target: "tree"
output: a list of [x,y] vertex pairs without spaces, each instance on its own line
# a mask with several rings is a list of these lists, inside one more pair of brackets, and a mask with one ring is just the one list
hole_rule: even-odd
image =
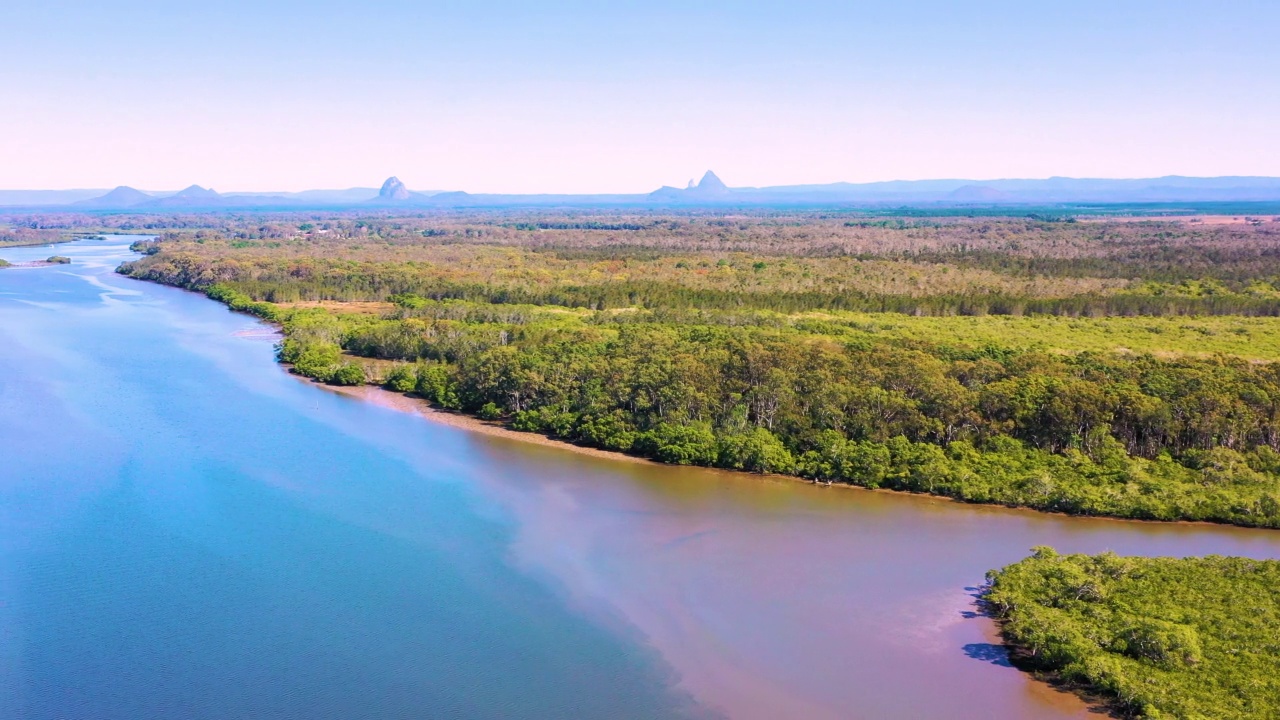
[[667,463],[682,465],[713,465],[716,460],[716,438],[709,425],[702,423],[683,425],[667,423],[660,423],[637,439],[636,446],[643,452],[653,458]]

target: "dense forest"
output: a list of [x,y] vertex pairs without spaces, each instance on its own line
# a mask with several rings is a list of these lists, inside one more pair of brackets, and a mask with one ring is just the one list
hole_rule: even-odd
[[1280,562],[1218,557],[1180,559],[1119,557],[1113,554],[1061,556],[1049,548],[1036,548],[1034,556],[989,574],[985,603],[1002,620],[1004,637],[1014,648],[1018,663],[1105,697],[1125,716],[1146,718],[1237,720],[1280,717]]
[[1026,219],[973,219],[845,220],[824,215],[725,217],[523,218],[498,215],[434,218],[333,218],[302,223],[221,221],[219,228],[167,229],[160,234],[166,257],[149,265],[157,278],[192,286],[231,281],[254,297],[271,301],[376,301],[403,292],[430,298],[591,308],[835,310],[935,315],[1280,315],[1280,223],[1060,222]]
[[667,463],[706,465],[1071,513],[1280,527],[1280,298],[1280,224],[999,218],[867,218],[808,215],[624,217],[489,214],[408,218],[216,219],[216,227],[172,228],[134,247],[143,256],[120,272],[197,291],[282,325],[281,359],[302,375],[338,384],[379,383],[453,409],[585,445],[642,455]]

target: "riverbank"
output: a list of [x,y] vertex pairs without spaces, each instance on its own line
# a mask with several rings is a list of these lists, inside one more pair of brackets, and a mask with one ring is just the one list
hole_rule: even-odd
[[[421,416],[430,421],[473,432],[574,452],[584,455],[656,466],[664,465],[646,458],[578,445],[555,439],[536,433],[516,431],[500,423],[442,410],[431,405],[428,401],[385,389],[374,385],[354,386],[338,386],[325,384],[294,374],[297,378],[321,389],[398,411]],[[778,479],[801,480],[797,478],[783,476],[768,476]]]
[[[289,371],[289,375],[298,381],[328,392],[419,417],[424,420],[475,433],[560,450],[591,457],[668,469],[695,469],[737,479],[764,480],[772,483],[854,491],[976,508],[991,508],[1020,514],[1061,516],[1082,522],[1127,523],[1156,526],[1179,526],[1217,528],[1236,528],[1246,531],[1267,529],[1197,520],[1159,520],[1101,515],[1076,515],[1030,507],[995,503],[978,503],[951,496],[886,488],[873,488],[847,483],[814,481],[800,476],[771,473],[755,473],[714,467],[673,465],[634,455],[580,445],[552,438],[539,433],[514,430],[500,421],[490,421],[436,407],[427,400],[387,389],[375,384],[359,386],[342,386],[326,384]],[[266,340],[267,334],[245,332],[238,336]],[[274,329],[271,336],[279,337]]]
[[[993,350],[998,360],[941,345],[924,352],[868,337],[866,346],[799,329],[760,330],[648,320],[601,326],[525,305],[403,299],[412,317],[385,317],[289,307],[252,296],[228,284],[200,286],[187,275],[169,273],[167,250],[118,269],[129,276],[204,291],[207,297],[285,327],[280,357],[300,374],[340,386],[376,382],[396,372],[393,386],[473,417],[510,420],[509,427],[597,448],[630,453],[671,465],[694,465],[951,498],[967,503],[1029,508],[1052,513],[1159,521],[1204,521],[1250,527],[1280,527],[1280,504],[1269,446],[1175,450],[1191,442],[1180,429],[1152,425],[1173,448],[1153,458],[1129,450],[1157,415],[1123,415],[1131,384],[1155,378],[1193,394],[1135,395],[1145,407],[1174,411],[1231,402],[1252,403],[1244,417],[1262,422],[1257,398],[1275,382],[1268,368],[1243,361],[1161,360],[1153,355],[1059,356],[1013,349]],[[1196,445],[1228,419],[1221,412],[1196,426]],[[1121,379],[1088,391],[1100,364]],[[604,397],[587,402],[582,390],[607,387]],[[955,442],[942,442],[943,422],[952,423]],[[1071,422],[1055,420],[1054,413],[1071,415]],[[1063,403],[1079,394],[1081,406]],[[418,366],[405,361],[434,358]]]

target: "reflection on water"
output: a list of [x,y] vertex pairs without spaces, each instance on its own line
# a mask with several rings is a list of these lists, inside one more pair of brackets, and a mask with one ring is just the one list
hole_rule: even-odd
[[[987,570],[1020,558],[1034,545],[1049,544],[1067,552],[1280,556],[1280,534],[1218,527],[1072,519],[943,501],[597,458],[441,426],[295,382],[275,367],[260,325],[196,296],[112,276],[126,243],[90,241],[60,248],[72,266],[0,271],[0,600],[0,718],[417,717],[1068,718],[1088,716],[1085,705],[1012,669],[990,622],[975,612],[974,593]],[[0,254],[11,261],[51,254],[37,248]]]

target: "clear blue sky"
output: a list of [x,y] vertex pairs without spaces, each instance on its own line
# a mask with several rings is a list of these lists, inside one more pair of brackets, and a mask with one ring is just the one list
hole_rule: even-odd
[[395,173],[412,188],[526,192],[646,191],[715,169],[730,185],[935,178],[1280,174],[1280,3],[1275,0],[946,1],[930,0],[740,2],[647,0],[643,2],[332,2],[4,0],[0,13],[0,188],[135,187],[165,189],[197,183],[223,190],[282,190],[374,184]]

